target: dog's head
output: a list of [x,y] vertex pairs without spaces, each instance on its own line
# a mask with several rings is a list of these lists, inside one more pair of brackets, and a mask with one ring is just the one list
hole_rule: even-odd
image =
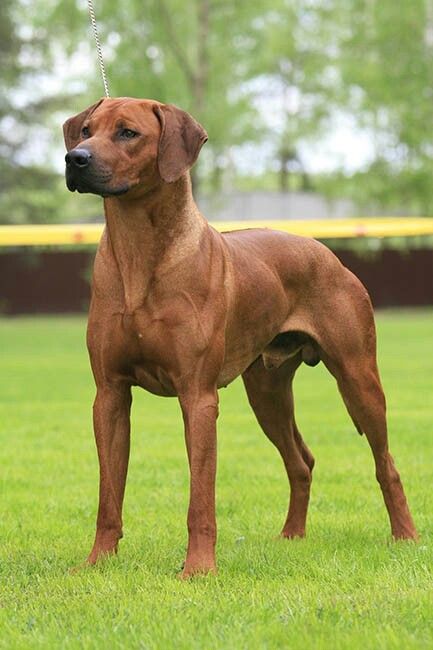
[[105,197],[125,194],[134,188],[141,188],[146,191],[155,187],[162,182],[171,183],[179,179],[195,162],[202,146],[208,140],[204,128],[188,114],[175,106],[154,101],[128,98],[111,99],[103,99],[65,122],[63,129],[66,148],[66,182],[69,190],[84,193],[93,193]]

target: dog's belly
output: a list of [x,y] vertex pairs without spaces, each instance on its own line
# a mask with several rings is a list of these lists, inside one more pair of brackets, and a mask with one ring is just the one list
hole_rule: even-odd
[[237,354],[230,354],[226,360],[219,374],[217,382],[217,387],[220,388],[225,387],[233,381],[245,371],[257,358],[262,352],[266,345],[267,341],[262,343],[261,339],[260,341],[251,341],[249,346],[235,352]]
[[269,271],[269,267],[265,266],[260,260],[256,260],[248,267],[242,257],[233,269],[233,283],[232,290],[228,304],[225,334],[225,348],[224,363],[218,378],[218,387],[225,386],[246,370],[262,353],[267,346],[281,330],[293,308],[293,301],[290,296],[290,292],[286,292],[278,275]]
[[222,370],[218,378],[217,385],[217,389],[224,388],[227,386],[244,372],[249,365],[254,361],[252,360],[240,365],[235,365],[225,366]]
[[226,386],[243,373],[263,352],[268,345],[280,331],[281,326],[287,316],[286,305],[279,304],[277,300],[270,306],[263,303],[262,309],[257,309],[253,312],[254,318],[248,319],[241,311],[241,317],[235,318],[226,333],[225,350],[225,359],[217,381],[218,388]]

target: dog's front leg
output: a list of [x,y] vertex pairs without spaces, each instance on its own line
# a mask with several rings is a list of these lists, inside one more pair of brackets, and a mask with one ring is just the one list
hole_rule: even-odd
[[185,435],[190,471],[190,498],[187,521],[189,539],[186,559],[181,578],[187,578],[195,574],[202,574],[216,571],[215,555],[216,533],[215,502],[216,450],[216,422],[218,414],[218,397],[216,388],[211,390],[195,390],[179,396],[185,425]]
[[103,555],[116,553],[118,542],[122,535],[122,508],[129,456],[130,440],[130,408],[132,399],[130,386],[121,385],[98,387],[93,409],[94,429],[99,461],[100,471],[99,504],[95,542],[87,562],[93,564]]

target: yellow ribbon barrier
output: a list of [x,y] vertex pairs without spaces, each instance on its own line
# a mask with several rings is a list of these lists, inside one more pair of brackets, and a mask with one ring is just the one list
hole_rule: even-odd
[[[378,217],[372,218],[321,220],[280,220],[214,222],[210,225],[220,231],[226,231],[260,227],[270,228],[317,239],[374,237],[375,238],[433,235],[433,218],[407,217]],[[21,246],[52,246],[75,245],[93,245],[98,243],[103,229],[103,224],[53,224],[49,225],[22,225],[0,226],[0,246],[6,247]]]

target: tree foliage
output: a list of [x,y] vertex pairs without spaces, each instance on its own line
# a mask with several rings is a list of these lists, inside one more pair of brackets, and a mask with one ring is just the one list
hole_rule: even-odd
[[23,163],[22,155],[26,145],[27,128],[31,120],[39,120],[43,108],[33,101],[24,102],[19,95],[19,89],[24,86],[32,71],[32,61],[29,53],[37,49],[37,40],[34,34],[20,34],[14,12],[15,4],[12,0],[3,0],[0,6],[0,82],[2,89],[0,96],[0,214],[2,222],[19,222],[44,220],[49,216],[51,205],[45,193],[57,177],[52,170],[30,164]]
[[[409,3],[396,3],[392,0],[255,0],[246,3],[229,0],[97,0],[95,5],[112,96],[153,97],[188,109],[206,128],[210,137],[201,157],[195,181],[204,189],[219,189],[225,178],[236,179],[236,159],[254,154],[266,179],[273,173],[283,191],[291,190],[293,176],[307,189],[313,184],[335,194],[351,196],[359,202],[399,211],[431,212],[433,203],[432,177],[433,142],[429,127],[433,116],[433,0],[413,0]],[[0,220],[4,222],[42,221],[77,217],[61,180],[61,121],[103,94],[85,0],[3,0],[0,6]],[[349,113],[375,143],[371,163],[349,178],[342,168],[327,178],[313,178],[302,157],[302,145],[319,141],[334,126],[338,113]],[[89,196],[80,201],[86,216],[97,214],[97,203]]]
[[433,172],[433,134],[430,126],[433,122],[433,0],[416,0],[400,3],[388,0],[339,0],[340,34],[339,70],[345,91],[344,105],[356,115],[360,126],[369,128],[375,145],[374,157],[369,167],[357,173],[346,186],[357,199],[375,203],[379,207],[430,213],[433,209],[433,186],[431,180]]

